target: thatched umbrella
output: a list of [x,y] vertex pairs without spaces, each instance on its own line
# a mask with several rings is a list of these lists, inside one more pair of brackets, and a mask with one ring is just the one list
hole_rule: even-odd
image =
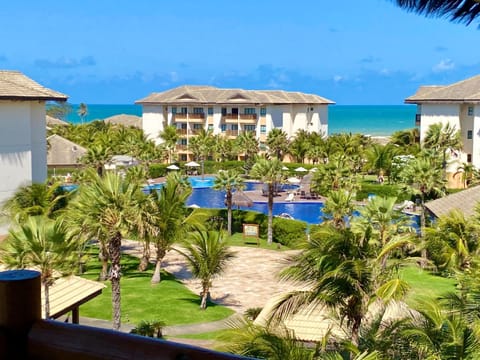
[[241,207],[249,207],[253,206],[253,202],[243,191],[239,190],[236,190],[232,195],[232,205],[234,206]]

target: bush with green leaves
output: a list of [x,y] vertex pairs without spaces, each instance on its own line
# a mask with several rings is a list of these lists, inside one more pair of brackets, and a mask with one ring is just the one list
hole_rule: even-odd
[[152,178],[156,178],[165,176],[167,173],[167,169],[165,168],[169,165],[167,164],[151,164],[149,167],[149,177]]
[[300,242],[305,240],[306,236],[307,223],[302,221],[288,219],[278,218],[273,218],[273,241],[289,247],[293,247]]
[[130,331],[130,333],[148,337],[155,338],[163,338],[163,334],[162,332],[165,325],[165,323],[159,320],[147,321],[144,320],[139,323],[135,328]]

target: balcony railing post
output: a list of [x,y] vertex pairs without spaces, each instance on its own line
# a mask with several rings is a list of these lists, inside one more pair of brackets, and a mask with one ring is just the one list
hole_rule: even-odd
[[27,335],[35,321],[41,320],[41,290],[40,273],[36,271],[26,270],[14,270],[8,271],[0,272],[0,359],[27,359]]

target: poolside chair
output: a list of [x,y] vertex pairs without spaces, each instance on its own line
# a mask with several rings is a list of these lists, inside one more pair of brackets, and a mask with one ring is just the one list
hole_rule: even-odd
[[295,195],[293,192],[291,193],[289,193],[285,200],[285,201],[289,202],[294,201]]

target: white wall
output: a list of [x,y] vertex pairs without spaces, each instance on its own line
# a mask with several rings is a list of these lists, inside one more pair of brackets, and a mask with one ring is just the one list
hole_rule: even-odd
[[159,138],[159,133],[164,130],[164,125],[163,106],[159,105],[142,105],[142,127],[145,134],[149,139],[153,139],[156,144],[160,144],[163,140]]
[[448,123],[455,126],[457,130],[460,129],[460,106],[457,104],[448,105],[440,104],[422,104],[421,109],[421,119],[420,136],[420,140],[423,141],[430,125],[437,123],[444,125]]
[[472,158],[472,163],[476,168],[480,169],[480,105],[477,104],[474,108],[473,125],[472,127],[473,133]]
[[18,187],[30,184],[33,182],[45,182],[47,174],[46,153],[45,120],[45,102],[15,101],[0,101],[0,203],[11,197]]

